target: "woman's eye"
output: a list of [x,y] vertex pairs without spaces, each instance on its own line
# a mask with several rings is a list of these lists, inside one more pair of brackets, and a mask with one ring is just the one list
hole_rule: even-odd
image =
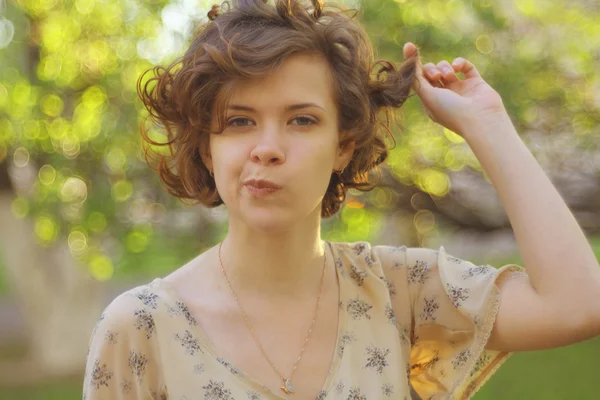
[[294,118],[294,120],[299,122],[301,121],[305,123],[300,123],[297,125],[303,126],[307,126],[311,124],[315,124],[317,123],[313,118],[302,116]]
[[227,122],[228,127],[229,126],[242,127],[249,126],[245,124],[237,124],[235,123],[242,121],[240,122],[251,121],[247,118],[235,118]]

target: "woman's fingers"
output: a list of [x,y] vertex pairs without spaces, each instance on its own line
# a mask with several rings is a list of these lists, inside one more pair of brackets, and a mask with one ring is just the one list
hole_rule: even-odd
[[428,63],[423,66],[425,73],[428,79],[433,80],[438,80],[442,78],[442,75],[439,69],[432,63]]
[[443,87],[443,76],[442,74],[433,63],[427,63],[427,64],[423,66],[425,73],[425,75],[430,82],[432,86],[439,88]]
[[417,49],[415,45],[411,42],[407,42],[403,47],[403,53],[404,59],[406,59],[412,56]]
[[[474,65],[469,61],[461,57],[457,57],[451,64],[444,60],[440,62],[436,65],[431,62],[421,66],[421,70],[417,69],[417,73],[419,77],[424,77],[435,82],[442,79],[446,80],[450,79],[450,81],[459,79],[458,78],[455,73],[462,72],[466,78],[472,78],[481,77],[480,73]],[[407,42],[403,48],[404,59],[410,58],[412,56],[418,51],[417,47],[411,42]],[[443,67],[449,68],[449,72],[444,72]]]
[[442,60],[436,65],[437,69],[441,72],[443,79],[444,84],[448,84],[459,80],[458,76],[456,74],[454,69],[447,60]]
[[425,76],[430,80],[436,82],[441,81],[445,84],[453,82],[460,79],[457,74],[460,72],[464,73],[465,78],[470,78],[481,77],[480,74],[474,65],[466,59],[460,57],[455,59],[451,65],[445,60],[439,62],[438,64],[428,63],[423,66],[425,72]]
[[453,61],[452,66],[456,72],[462,72],[467,79],[472,78],[481,78],[480,74],[476,67],[470,62],[462,57],[458,57]]
[[448,61],[444,60],[436,64],[430,63],[423,65],[420,58],[417,47],[411,42],[407,42],[403,48],[403,53],[405,60],[415,55],[418,57],[417,64],[417,69],[416,73],[417,77],[414,88],[418,93],[431,87],[443,87],[461,79],[456,75],[461,71],[466,79],[482,77],[476,67],[469,61],[461,57],[457,57],[451,64]]
[[429,79],[425,74],[424,67],[419,56],[417,47],[411,42],[407,42],[403,48],[403,53],[405,60],[413,56],[417,56],[416,75],[416,79],[412,87],[419,96],[426,95],[426,92],[432,88],[432,84]]

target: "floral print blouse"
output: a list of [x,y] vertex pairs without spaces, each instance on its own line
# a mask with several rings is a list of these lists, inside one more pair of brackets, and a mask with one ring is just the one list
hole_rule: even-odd
[[[388,246],[372,246],[366,242],[326,242],[335,261],[340,288],[338,337],[335,355],[323,388],[315,400],[347,400],[410,399],[409,382],[421,399],[469,399],[511,354],[485,349],[498,309],[500,300],[496,284],[499,280],[526,274],[520,266],[510,264],[497,269],[487,265],[478,266],[447,254],[442,246],[439,250]],[[274,393],[217,353],[173,288],[163,279],[158,278],[149,283],[129,290],[115,298],[102,314],[91,336],[83,388],[83,400],[118,399],[203,399],[207,400],[284,399],[283,394]]]

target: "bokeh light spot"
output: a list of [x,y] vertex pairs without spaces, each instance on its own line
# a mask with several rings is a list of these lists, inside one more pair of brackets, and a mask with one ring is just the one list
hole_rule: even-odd
[[19,147],[14,151],[13,156],[13,163],[18,167],[24,167],[29,163],[30,157],[29,151],[24,147]]
[[150,205],[151,221],[151,222],[156,223],[161,223],[164,219],[165,216],[167,212],[166,207],[162,204],[158,203],[154,203]]
[[71,253],[75,255],[78,255],[84,252],[87,248],[87,239],[86,234],[78,230],[73,230],[69,235],[68,239],[68,243]]
[[97,233],[101,232],[105,229],[107,225],[107,221],[106,217],[101,213],[96,211],[89,214],[87,221],[87,225],[90,230]]
[[413,220],[415,228],[420,234],[424,234],[429,232],[435,228],[435,215],[431,211],[427,210],[420,210],[415,213]]
[[465,142],[464,138],[456,133],[444,127],[443,130],[444,135],[448,141],[455,144],[459,144]]
[[26,198],[22,197],[17,197],[12,201],[11,208],[12,213],[18,218],[24,218],[28,215],[30,207],[28,202]]
[[126,247],[130,252],[135,253],[139,253],[146,249],[148,245],[149,241],[148,235],[141,232],[134,231],[129,233],[126,238]]
[[448,193],[450,189],[450,183],[449,179],[445,173],[436,169],[428,168],[419,172],[417,178],[417,183],[422,190],[438,197],[442,197]]
[[64,103],[62,99],[58,96],[54,94],[50,94],[42,98],[41,103],[41,108],[43,113],[47,115],[52,117],[56,117],[60,115],[64,108]]
[[364,208],[365,206],[365,204],[355,198],[348,198],[345,203],[347,207],[354,208]]
[[100,281],[105,281],[109,279],[113,276],[114,272],[114,268],[113,264],[110,259],[102,255],[98,255],[93,257],[89,264],[90,272],[92,276],[96,279]]
[[81,203],[85,201],[87,197],[87,186],[85,182],[81,179],[77,177],[69,177],[64,183],[61,189],[60,193],[60,197],[63,202],[77,202]]
[[12,42],[14,35],[14,26],[12,22],[6,18],[0,17],[0,49],[5,48]]
[[489,54],[493,51],[494,47],[494,45],[493,41],[491,37],[487,35],[479,35],[476,40],[475,43],[476,47],[481,53],[485,54]]
[[51,216],[45,215],[41,215],[36,219],[35,224],[34,230],[37,236],[46,244],[50,243],[54,241],[58,235],[59,231],[59,227],[57,223]]
[[5,109],[9,103],[9,96],[7,87],[1,83],[0,84],[0,109]]
[[133,192],[133,188],[131,182],[124,180],[120,180],[113,185],[111,193],[113,198],[117,202],[123,202],[127,200],[131,196]]
[[106,163],[109,168],[114,172],[121,171],[127,162],[127,158],[125,152],[121,148],[115,147],[110,150],[106,156]]
[[42,184],[47,186],[52,184],[55,180],[57,175],[55,168],[48,164],[46,164],[40,168],[38,174],[38,178],[39,180]]
[[80,13],[84,15],[90,14],[93,10],[95,6],[96,2],[96,0],[76,0],[75,5],[75,6],[79,12]]

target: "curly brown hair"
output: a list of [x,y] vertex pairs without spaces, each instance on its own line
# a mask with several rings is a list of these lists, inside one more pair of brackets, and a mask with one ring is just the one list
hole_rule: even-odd
[[[409,97],[416,70],[417,53],[397,67],[388,60],[375,61],[372,47],[366,32],[355,19],[359,10],[326,4],[321,0],[312,0],[310,5],[303,5],[300,0],[275,0],[274,5],[267,4],[267,0],[234,0],[212,8],[208,15],[209,21],[199,27],[190,46],[182,56],[166,67],[156,66],[144,72],[137,81],[138,94],[149,113],[141,128],[142,137],[149,145],[169,147],[168,155],[154,151],[155,165],[149,160],[150,147],[146,146],[146,160],[158,173],[168,192],[182,200],[190,199],[209,207],[215,207],[223,203],[217,191],[213,176],[201,159],[208,151],[209,135],[221,133],[226,123],[224,110],[234,84],[239,80],[265,76],[293,53],[316,52],[325,57],[331,69],[338,108],[339,131],[349,133],[340,139],[340,148],[354,141],[355,150],[351,161],[341,174],[333,174],[322,203],[321,216],[327,218],[338,211],[350,187],[364,192],[373,189],[377,183],[369,180],[369,171],[379,171],[378,166],[387,159],[386,134],[396,144],[390,129],[390,120],[394,120],[393,108],[400,108]],[[168,142],[153,141],[148,135],[147,118],[166,131]],[[214,113],[218,116],[218,131],[210,132]],[[145,74],[152,71],[155,75],[146,80]]]

